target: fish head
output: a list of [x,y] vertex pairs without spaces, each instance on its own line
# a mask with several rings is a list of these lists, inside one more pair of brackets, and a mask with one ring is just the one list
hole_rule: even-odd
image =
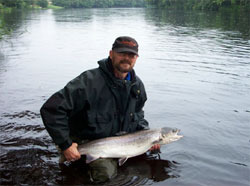
[[178,140],[183,137],[182,135],[178,135],[179,130],[180,131],[179,129],[175,129],[166,127],[162,128],[161,127],[160,136],[160,144],[167,144]]

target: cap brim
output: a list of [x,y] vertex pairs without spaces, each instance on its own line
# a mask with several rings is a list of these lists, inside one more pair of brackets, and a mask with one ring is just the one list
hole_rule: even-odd
[[139,56],[138,52],[135,51],[135,50],[128,48],[117,48],[113,49],[113,50],[118,53],[123,53],[127,52],[132,53],[138,56]]

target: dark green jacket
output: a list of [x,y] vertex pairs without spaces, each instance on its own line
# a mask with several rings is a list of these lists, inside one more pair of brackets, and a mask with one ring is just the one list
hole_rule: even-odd
[[61,90],[57,92],[49,98],[41,108],[41,115],[45,126],[50,135],[55,143],[63,150],[67,149],[72,143],[72,136],[82,139],[87,139],[91,140],[111,136],[113,136],[122,131],[131,132],[148,128],[148,123],[144,118],[144,113],[142,109],[147,98],[143,83],[136,75],[134,71],[131,72],[131,81],[116,79],[113,73],[113,68],[109,58],[99,61],[99,68],[86,71],[71,81]]

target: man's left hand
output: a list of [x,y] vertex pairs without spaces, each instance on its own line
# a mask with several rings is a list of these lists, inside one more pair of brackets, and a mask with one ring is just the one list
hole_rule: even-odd
[[160,144],[156,144],[152,146],[149,150],[150,151],[159,151],[160,149]]

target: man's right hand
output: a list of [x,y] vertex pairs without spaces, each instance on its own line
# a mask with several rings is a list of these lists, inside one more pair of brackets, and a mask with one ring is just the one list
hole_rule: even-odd
[[72,143],[72,145],[70,147],[63,151],[63,153],[65,157],[67,160],[68,161],[75,161],[81,158],[81,156],[77,148],[78,146],[78,144],[76,143]]

